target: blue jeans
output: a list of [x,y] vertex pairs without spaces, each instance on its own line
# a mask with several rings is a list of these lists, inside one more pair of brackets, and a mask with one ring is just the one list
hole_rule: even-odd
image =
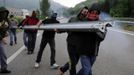
[[11,29],[9,30],[10,36],[10,44],[13,45],[13,43],[17,44],[17,38],[16,33],[16,29]]
[[81,61],[80,59],[82,67],[78,73],[76,74],[79,75],[92,75],[92,67],[96,59],[96,56],[89,56],[84,55],[80,56]]
[[25,47],[28,47],[28,33],[24,31],[23,35],[23,39]]
[[0,62],[1,70],[6,70],[7,68],[7,59],[4,49],[4,45],[0,39]]

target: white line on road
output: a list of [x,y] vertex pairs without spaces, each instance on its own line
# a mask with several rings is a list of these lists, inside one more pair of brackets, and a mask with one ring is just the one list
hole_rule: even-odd
[[125,34],[132,35],[134,36],[134,33],[127,32],[122,30],[110,29],[109,27],[109,30],[114,31]]
[[[19,50],[18,50],[11,56],[7,59],[7,64],[8,64],[16,58],[16,56],[18,56],[25,48],[24,44]],[[40,34],[39,32],[37,35],[37,38]]]

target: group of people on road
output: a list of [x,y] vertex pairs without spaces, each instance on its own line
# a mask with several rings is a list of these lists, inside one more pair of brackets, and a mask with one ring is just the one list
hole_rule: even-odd
[[[47,43],[49,44],[51,52],[50,63],[50,68],[55,69],[59,68],[59,75],[63,75],[68,69],[70,73],[70,75],[92,75],[92,67],[95,61],[99,51],[99,47],[100,43],[104,40],[107,30],[104,33],[99,31],[92,32],[84,31],[86,32],[76,31],[61,31],[57,29],[52,29],[54,30],[48,31],[44,30],[41,41],[40,46],[35,63],[35,68],[38,68],[40,65],[41,60],[44,49],[46,47]],[[56,54],[55,45],[55,34],[56,32],[60,32],[61,33],[66,32],[68,33],[67,40],[67,49],[70,61],[66,61],[68,62],[64,65],[62,66],[57,65],[56,62],[55,58]],[[9,24],[18,25],[20,29],[22,26],[29,25],[35,25],[40,26],[43,22],[44,26],[46,24],[50,24],[61,23],[56,19],[57,17],[57,13],[53,13],[51,17],[46,19],[42,21],[37,18],[36,15],[37,15],[35,11],[33,11],[31,16],[28,16],[19,24],[19,26],[17,21],[12,18],[15,16],[11,15],[10,18],[12,19],[8,20],[6,19],[8,18],[0,18],[0,25],[2,25],[2,22],[5,21],[4,24],[5,26],[7,21],[9,21]],[[99,19],[100,9],[93,7],[96,7],[96,4],[95,4],[89,8],[87,7],[83,7],[80,11],[77,16],[73,17],[70,18],[69,23],[74,22],[94,21],[98,21]],[[35,46],[37,34],[38,31],[35,29],[25,29],[24,32],[23,36],[24,44],[27,49],[27,54],[33,54]],[[0,30],[0,53],[1,73],[10,73],[9,69],[8,71],[7,69],[7,65],[6,60],[7,60],[6,56],[4,52],[3,42],[4,42],[6,35],[7,37],[6,31],[8,30],[3,30],[5,31],[1,33],[1,28]],[[11,37],[10,45],[13,45],[13,40],[15,44],[17,44],[17,40],[15,31],[17,30],[13,29],[12,28],[13,27],[8,27],[11,28],[10,33]],[[78,73],[76,71],[76,66],[79,60],[79,58],[82,66],[82,67]],[[7,15],[5,16],[7,17],[9,12],[7,10],[5,11]],[[14,35],[14,41],[13,38],[13,33]],[[0,16],[2,16],[1,13]],[[4,34],[4,35],[1,34],[5,33]],[[6,27],[5,29],[7,29]]]

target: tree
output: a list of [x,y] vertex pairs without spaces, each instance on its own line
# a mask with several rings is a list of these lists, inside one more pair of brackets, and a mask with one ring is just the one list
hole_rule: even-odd
[[46,16],[50,15],[49,14],[49,6],[50,8],[49,0],[42,0],[40,3],[41,15]]
[[119,17],[128,17],[130,12],[129,11],[128,4],[129,6],[128,1],[129,0],[118,0],[117,4],[110,9],[110,13],[112,16]]

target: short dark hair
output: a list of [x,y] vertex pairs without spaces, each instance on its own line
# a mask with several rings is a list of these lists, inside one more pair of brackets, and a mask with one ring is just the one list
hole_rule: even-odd
[[84,7],[80,10],[80,11],[77,16],[78,18],[80,16],[82,11],[84,10],[82,9],[87,9],[88,11],[88,7],[86,6]]
[[100,13],[100,11],[101,7],[100,9],[101,6],[98,2],[97,3],[93,3],[89,9],[89,12],[96,10],[98,13],[99,15]]
[[13,18],[14,16],[15,15],[10,15],[10,18]]
[[57,13],[53,13],[51,17],[52,18],[56,18],[57,17]]
[[8,16],[9,12],[5,7],[0,7],[0,18],[1,22],[3,20],[8,20]]

